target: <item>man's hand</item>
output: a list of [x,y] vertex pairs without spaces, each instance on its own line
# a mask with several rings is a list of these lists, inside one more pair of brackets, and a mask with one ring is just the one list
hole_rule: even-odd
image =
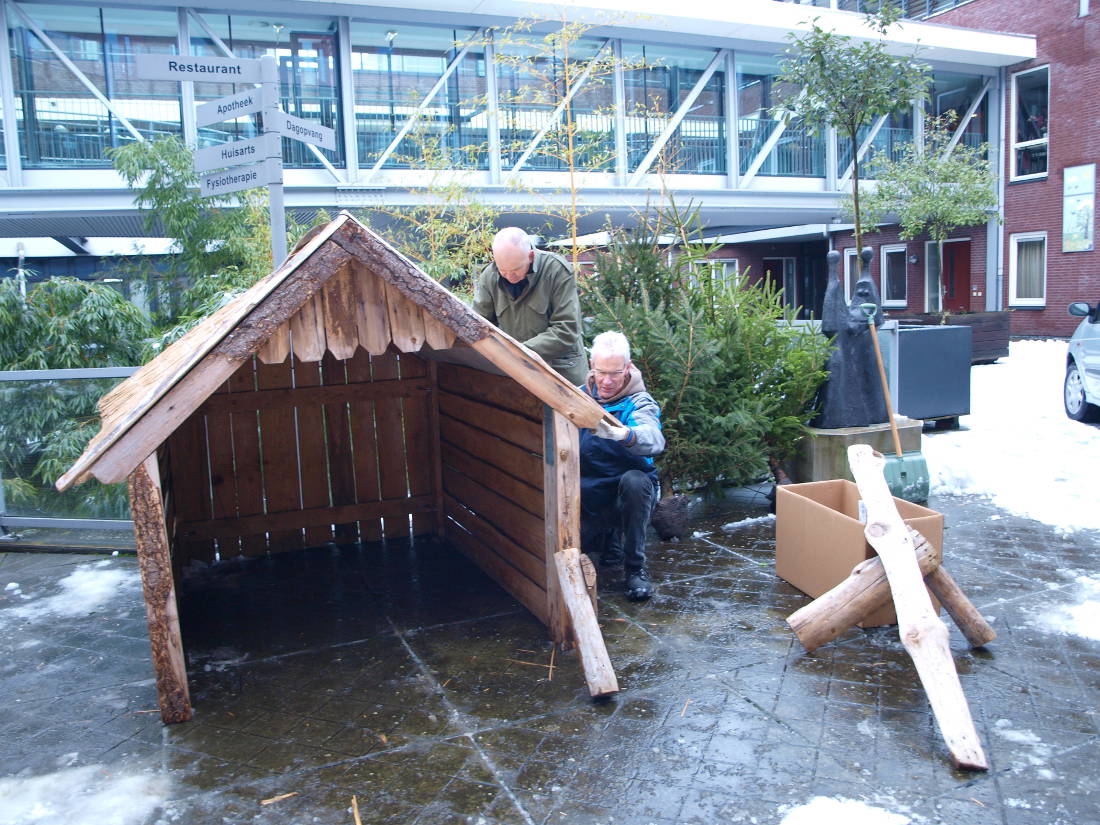
[[622,425],[608,423],[606,420],[601,419],[597,424],[594,434],[598,437],[617,442],[626,440],[630,436],[631,432],[630,428]]

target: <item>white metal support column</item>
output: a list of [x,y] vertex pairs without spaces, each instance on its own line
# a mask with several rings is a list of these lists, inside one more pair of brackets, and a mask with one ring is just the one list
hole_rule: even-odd
[[566,108],[586,82],[593,68],[604,52],[610,46],[610,40],[605,40],[587,64],[581,74],[567,91],[563,98],[546,119],[539,131],[528,144],[510,171],[508,176],[514,176],[526,163],[544,137],[560,120]]
[[[8,6],[49,50],[55,55],[68,70],[120,123],[136,140],[144,142],[145,138],[115,106],[54,42],[14,0],[9,0]],[[8,36],[5,30],[4,35]]]
[[627,125],[626,120],[626,101],[622,43],[621,39],[616,38],[612,42],[614,64],[613,69],[614,133],[615,159],[615,184],[622,187],[626,182],[629,171],[629,161],[626,134]]
[[[181,99],[181,122],[184,141],[187,146],[193,149],[198,146],[197,128],[195,114],[195,108],[194,85],[193,81],[180,81]],[[182,56],[191,56],[190,37],[190,19],[187,8],[177,8],[178,27],[177,36],[177,52]]]
[[991,81],[987,123],[989,132],[986,137],[989,148],[989,162],[996,175],[997,213],[991,216],[987,224],[985,292],[984,306],[987,311],[1003,310],[1001,288],[1004,259],[1004,228],[1001,219],[1004,213],[1005,126],[1004,85],[1005,70],[1001,69]]
[[[193,18],[200,26],[221,52],[224,56],[236,59],[236,55],[230,48],[210,27],[200,14],[195,9],[187,9]],[[306,143],[305,147],[317,158],[338,184],[345,184],[346,180],[316,146]]]
[[445,85],[448,79],[459,66],[473,44],[484,38],[486,30],[480,29],[467,39],[462,47],[448,65],[443,73],[419,104],[414,112],[409,116],[385,150],[378,157],[369,174],[369,178],[376,176],[385,162],[396,149],[408,133],[412,129],[423,112]]
[[494,185],[500,184],[502,179],[501,154],[499,88],[496,67],[496,49],[491,30],[484,40],[484,57],[487,99],[486,104],[487,146],[489,163],[490,183]]
[[[780,119],[767,139],[755,155],[740,179],[739,188],[745,188],[756,175],[777,144],[787,126],[786,119]],[[799,100],[806,95],[804,89],[799,96]]]
[[726,184],[727,188],[734,189],[738,188],[740,177],[740,154],[739,101],[737,91],[736,56],[732,50],[726,54],[725,69],[726,78],[724,99],[726,134],[726,147],[725,158],[727,167]]
[[838,133],[835,127],[831,126],[826,127],[824,136],[826,157],[825,182],[827,192],[839,190],[838,175]]
[[726,58],[727,50],[719,49],[699,78],[688,95],[681,104],[654,143],[647,154],[632,175],[629,182],[629,186],[636,186],[647,172],[668,141],[678,128],[681,122],[691,109],[718,67]]
[[925,118],[926,116],[925,103],[923,99],[918,99],[913,106],[913,143],[918,153],[923,153],[924,147]]
[[357,120],[355,108],[355,79],[352,62],[352,47],[350,31],[350,19],[346,17],[339,17],[337,34],[339,59],[338,76],[341,80],[339,94],[346,174],[349,182],[353,184],[359,180],[359,162],[357,128]]
[[[7,5],[9,0],[0,0],[0,26],[2,30],[0,38],[0,101],[4,127],[3,134],[7,171],[7,186],[12,187],[22,186],[22,161],[20,151],[19,133],[10,48]],[[0,513],[3,508],[0,502]],[[23,128],[27,128],[24,121]]]
[[969,121],[973,116],[990,89],[992,82],[992,78],[987,78],[981,89],[960,120],[948,144],[943,151],[944,156],[950,155],[961,138]]

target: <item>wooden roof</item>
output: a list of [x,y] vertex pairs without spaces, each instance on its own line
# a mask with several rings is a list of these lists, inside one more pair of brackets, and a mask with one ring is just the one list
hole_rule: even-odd
[[420,351],[428,357],[445,356],[446,349],[464,363],[492,365],[579,426],[592,428],[604,413],[598,404],[551,369],[541,358],[477,314],[351,215],[344,213],[308,237],[279,268],[200,323],[100,400],[101,428],[82,455],[56,483],[61,491],[92,476],[106,483],[122,481],[252,355],[276,364],[288,357],[292,339],[295,356],[304,361],[318,361],[328,349],[337,358],[349,358],[360,345],[373,354],[381,354],[392,344],[405,353]]

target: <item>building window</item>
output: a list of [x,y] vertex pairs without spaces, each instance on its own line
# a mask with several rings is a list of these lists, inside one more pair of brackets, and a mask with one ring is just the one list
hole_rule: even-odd
[[739,274],[738,259],[728,258],[710,259],[698,262],[697,266],[701,273],[705,273],[716,287],[723,286],[734,287],[738,284]]
[[1047,232],[1031,232],[1010,235],[1010,259],[1009,302],[1010,306],[1025,307],[1045,307],[1046,263],[1046,254]]
[[1012,179],[1017,180],[1046,176],[1048,170],[1049,66],[1032,70],[1013,75],[1013,125]]
[[903,308],[907,306],[907,267],[906,263],[907,248],[905,244],[884,246],[881,249],[880,274],[880,285],[881,297],[884,307]]

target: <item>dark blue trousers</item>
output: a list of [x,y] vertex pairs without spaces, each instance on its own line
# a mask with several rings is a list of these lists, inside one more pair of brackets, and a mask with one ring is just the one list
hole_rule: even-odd
[[645,566],[645,536],[651,512],[656,499],[656,490],[649,474],[636,470],[629,470],[620,477],[614,501],[595,507],[582,496],[581,531],[582,551],[589,555],[603,552],[608,530],[620,530],[622,535],[625,558],[624,567],[629,571]]

